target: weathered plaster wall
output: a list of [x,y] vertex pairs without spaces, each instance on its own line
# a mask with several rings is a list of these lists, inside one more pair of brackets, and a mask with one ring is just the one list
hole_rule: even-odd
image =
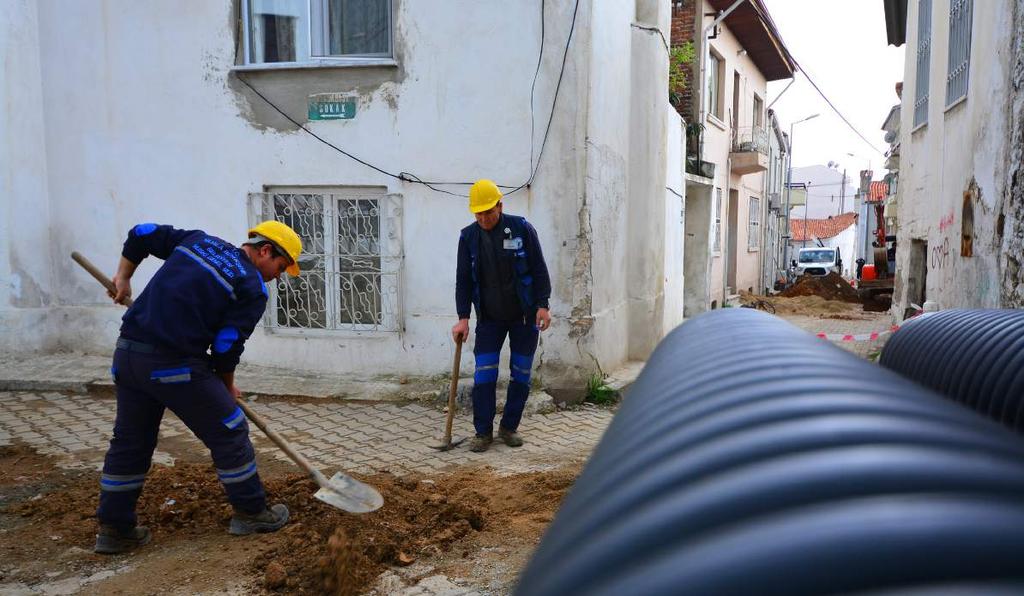
[[997,240],[1000,235],[1002,255],[1001,263],[1002,274],[1000,291],[1002,306],[1010,308],[1024,308],[1024,0],[1014,0],[1012,26],[1013,30],[1010,75],[1011,100],[1009,141],[1007,157],[1009,166],[1006,178],[1007,190],[1004,194],[1004,203],[996,221]]
[[[999,306],[1001,240],[998,231],[999,210],[1005,190],[1006,170],[1005,152],[1010,114],[1009,93],[1013,8],[1011,0],[974,3],[970,79],[967,98],[947,109],[945,101],[949,31],[949,0],[933,0],[929,104],[927,124],[914,129],[911,121],[901,129],[901,162],[898,207],[897,284],[892,314],[900,319],[911,301],[906,290],[916,274],[911,266],[912,239],[928,242],[926,290],[928,300],[937,301],[942,308]],[[902,113],[912,120],[916,83],[917,3],[910,4]],[[961,255],[965,200],[973,213],[973,256]]]
[[41,350],[55,347],[54,336],[55,328],[47,313],[57,300],[50,263],[54,238],[49,229],[50,207],[47,174],[44,113],[42,109],[43,84],[40,73],[40,46],[37,4],[32,0],[7,0],[0,11],[0,164],[0,303],[0,350]]
[[[25,266],[41,289],[38,303],[14,302],[13,284],[4,284],[0,317],[17,323],[4,339],[23,346],[31,329],[42,338],[32,349],[61,347],[109,353],[123,310],[110,305],[101,288],[65,256],[75,248],[112,273],[127,229],[142,220],[203,229],[237,243],[247,230],[247,195],[271,187],[375,187],[402,197],[401,234],[404,239],[402,332],[270,333],[261,328],[250,338],[244,358],[251,362],[359,375],[440,373],[450,367],[455,257],[458,229],[472,221],[464,200],[382,175],[341,155],[290,124],[244,83],[249,83],[286,113],[325,139],[390,172],[410,171],[428,180],[471,180],[485,176],[515,186],[530,175],[531,88],[540,42],[540,3],[395,2],[396,66],[253,72],[234,72],[237,2],[200,2],[184,12],[165,2],[15,3],[18,10],[2,17],[3,31],[38,32],[38,39],[15,44],[21,69],[5,69],[4,103],[4,156],[18,146],[29,163],[15,179],[3,160],[4,213],[19,213],[4,220],[0,273],[14,280],[15,246],[34,246]],[[666,56],[659,35],[632,27],[638,6],[667,30],[668,8],[656,3],[581,3],[541,167],[531,187],[505,197],[506,211],[526,216],[538,229],[553,281],[553,328],[543,335],[536,362],[546,384],[576,384],[593,370],[611,370],[626,359],[631,326],[626,276],[638,257],[628,251],[630,172],[652,176],[645,199],[659,217],[666,211]],[[533,101],[535,159],[544,134],[575,3],[547,3],[543,59]],[[307,96],[324,92],[353,93],[359,98],[354,120],[305,122]],[[645,69],[638,81],[658,94],[635,103],[622,81],[630,81],[637,60]],[[645,237],[641,255],[656,254],[659,271],[668,237]],[[639,299],[663,302],[667,286],[660,272]],[[635,123],[645,130],[645,160],[634,163],[631,148]],[[160,263],[148,258],[133,280],[137,295]],[[21,193],[41,197],[27,210],[9,198]],[[644,327],[642,332],[659,339],[664,329]],[[472,366],[471,344],[463,351],[466,370]],[[648,121],[635,110],[651,110]]]
[[[391,179],[344,157],[275,116],[239,79],[245,79],[297,120],[305,121],[305,96],[324,91],[359,93],[356,119],[308,123],[311,130],[368,161],[395,172],[405,170],[429,179],[468,180],[488,176],[504,184],[519,184],[528,177],[530,164],[530,93],[540,36],[539,4],[509,4],[498,19],[492,7],[470,2],[439,7],[403,1],[396,11],[398,66],[233,74],[235,9],[232,3],[200,3],[183,13],[172,2],[69,3],[38,2],[40,63],[26,72],[42,78],[41,93],[24,99],[18,115],[47,115],[34,129],[45,132],[45,155],[31,178],[48,189],[52,210],[41,226],[52,231],[53,257],[35,251],[31,264],[53,275],[61,308],[48,313],[48,319],[62,324],[57,340],[71,348],[108,352],[122,311],[108,305],[102,289],[64,256],[75,247],[112,272],[127,228],[142,220],[201,228],[238,242],[247,229],[246,196],[270,186],[375,186],[403,196],[405,331],[401,333],[271,336],[260,329],[249,342],[245,357],[251,361],[340,372],[431,373],[446,369],[451,348],[448,329],[455,320],[452,293],[457,230],[471,221],[463,200]],[[581,157],[573,151],[582,135],[578,69],[589,48],[587,3],[583,1],[542,168],[532,188],[507,197],[507,211],[527,216],[539,229],[555,282],[555,328],[545,336],[545,358],[580,360],[576,353],[552,348],[567,336],[572,260],[563,244],[578,236],[573,204],[582,193]],[[548,4],[546,51],[535,95],[538,149],[557,78],[573,6]],[[137,294],[159,263],[150,258],[134,279]],[[475,34],[466,36],[466,23],[476,23]]]
[[632,49],[630,130],[629,194],[625,212],[628,220],[627,246],[628,270],[626,282],[629,304],[629,357],[643,360],[661,340],[665,305],[665,239],[677,235],[678,219],[665,219],[667,145],[669,141],[667,104],[668,52],[666,41],[670,33],[670,4],[657,0],[636,0],[638,26],[632,28]]

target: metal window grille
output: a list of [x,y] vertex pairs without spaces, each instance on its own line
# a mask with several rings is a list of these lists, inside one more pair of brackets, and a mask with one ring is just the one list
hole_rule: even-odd
[[931,45],[931,20],[932,4],[931,0],[919,0],[918,7],[918,35],[915,86],[914,121],[914,128],[927,122],[928,114],[930,53]]
[[751,249],[759,248],[760,244],[760,215],[759,198],[750,197],[749,201],[748,226],[748,248]]
[[946,106],[948,107],[967,94],[969,79],[969,70],[972,30],[973,0],[952,0],[950,6],[949,29],[948,68],[946,86]]
[[278,192],[250,194],[253,221],[275,219],[291,226],[302,239],[304,257],[300,263],[302,274],[296,278],[284,275],[273,285],[265,325],[272,329],[367,331],[400,331],[401,266],[403,259],[400,231],[401,203],[397,195],[358,195],[312,192]]
[[713,251],[717,253],[721,251],[721,222],[722,200],[722,189],[716,188],[716,193],[713,236]]

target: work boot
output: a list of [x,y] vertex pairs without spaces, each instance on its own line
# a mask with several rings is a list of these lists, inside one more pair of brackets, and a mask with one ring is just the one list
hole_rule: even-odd
[[508,430],[503,428],[499,428],[498,436],[508,447],[519,447],[523,445],[523,441],[517,432]]
[[479,453],[487,451],[493,442],[493,437],[486,435],[476,435],[471,442],[470,451]]
[[265,508],[262,512],[255,514],[249,514],[236,510],[230,522],[229,533],[233,535],[246,535],[254,533],[264,533],[276,531],[285,525],[289,518],[289,510],[285,504],[276,504],[269,508]]
[[118,554],[127,552],[149,543],[151,539],[151,533],[148,528],[139,526],[129,529],[122,529],[109,525],[100,525],[99,532],[96,536],[96,541],[93,552],[100,554]]

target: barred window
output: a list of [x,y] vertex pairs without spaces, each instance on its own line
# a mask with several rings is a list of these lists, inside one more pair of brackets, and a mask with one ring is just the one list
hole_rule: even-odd
[[713,229],[713,252],[718,254],[721,250],[721,224],[722,202],[722,188],[715,188],[716,193]]
[[969,80],[969,67],[971,51],[973,0],[952,0],[950,4],[949,29],[948,66],[946,88],[946,108],[967,95]]
[[375,331],[396,331],[400,329],[400,280],[402,253],[399,222],[401,213],[400,199],[396,195],[327,191],[320,189],[283,188],[249,195],[253,221],[275,219],[291,226],[302,239],[304,258],[300,261],[301,274],[297,279],[283,274],[273,286],[265,324],[272,329]]
[[918,7],[918,32],[915,85],[915,97],[913,119],[913,124],[915,128],[927,122],[928,116],[929,82],[929,74],[931,39],[931,22],[932,0],[919,0]]
[[760,248],[760,202],[758,197],[749,197],[748,228],[748,250],[754,250]]

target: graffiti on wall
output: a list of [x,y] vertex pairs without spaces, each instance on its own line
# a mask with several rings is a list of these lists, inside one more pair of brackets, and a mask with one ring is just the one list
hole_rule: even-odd
[[949,261],[949,240],[948,237],[943,239],[943,242],[931,248],[931,252],[929,264],[931,269],[944,269],[947,265]]
[[954,210],[950,210],[948,214],[942,217],[939,221],[939,228],[940,232],[944,232],[948,228],[952,226],[955,220]]

